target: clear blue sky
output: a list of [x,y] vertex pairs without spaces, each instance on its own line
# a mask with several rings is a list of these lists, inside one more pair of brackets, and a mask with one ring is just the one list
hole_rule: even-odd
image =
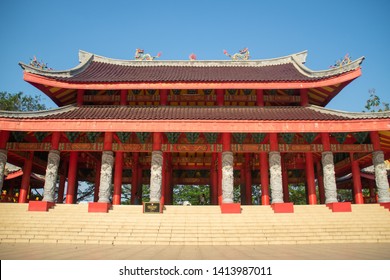
[[[109,1],[93,0],[71,0],[63,1],[41,0],[0,0],[0,91],[16,92],[21,91],[33,95],[41,92],[22,80],[22,69],[18,65],[19,61],[27,62],[35,55],[57,71],[74,67],[78,64],[78,49],[84,50],[108,57],[123,59],[133,59],[135,48],[143,48],[146,52],[154,54],[161,51],[163,60],[188,59],[189,53],[195,53],[199,60],[228,59],[223,54],[223,48],[233,53],[244,47],[249,47],[252,59],[261,59],[283,56],[308,49],[307,66],[314,70],[328,69],[335,61],[348,53],[355,59],[361,56],[367,57],[362,66],[363,75],[346,87],[328,106],[330,108],[351,111],[362,111],[368,96],[368,90],[373,87],[384,101],[390,101],[390,95],[387,84],[390,80],[390,53],[390,1],[364,1],[360,0],[350,1],[317,1],[245,0],[241,1],[217,0],[176,1],[172,0],[158,1],[147,0],[137,1],[113,0]],[[45,98],[46,105],[56,107],[49,99]]]

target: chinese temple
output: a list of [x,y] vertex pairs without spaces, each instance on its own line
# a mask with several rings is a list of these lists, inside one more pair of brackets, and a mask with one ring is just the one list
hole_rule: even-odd
[[[239,212],[240,204],[251,205],[256,195],[261,205],[272,205],[275,211],[286,212],[293,211],[293,205],[290,201],[289,187],[305,183],[307,204],[327,204],[331,207],[339,205],[337,191],[342,188],[351,188],[353,195],[352,203],[361,204],[368,202],[390,203],[389,182],[384,160],[390,158],[390,112],[356,113],[326,109],[326,105],[351,82],[360,76],[363,57],[353,61],[349,60],[322,71],[313,71],[305,66],[307,51],[277,58],[258,60],[249,59],[249,52],[245,49],[234,55],[228,55],[230,60],[197,60],[193,54],[190,60],[161,61],[137,49],[136,60],[113,59],[82,51],[78,52],[80,64],[70,70],[56,71],[35,63],[27,64],[19,63],[23,70],[24,80],[39,89],[59,106],[55,109],[33,112],[0,112],[0,187],[7,183],[3,180],[6,161],[23,168],[18,200],[19,204],[28,202],[31,173],[45,174],[43,201],[30,201],[32,210],[45,210],[57,203],[72,204],[76,202],[78,181],[86,181],[94,184],[94,202],[90,202],[90,211],[107,211],[111,205],[121,204],[122,184],[131,184],[131,203],[136,203],[135,198],[142,193],[142,185],[148,185],[150,189],[149,203],[173,204],[173,188],[177,185],[207,185],[210,189],[209,204],[220,205],[223,213]],[[233,190],[240,187],[240,203],[233,200]],[[373,174],[363,176],[361,170],[373,165]],[[350,184],[337,179],[350,174]],[[253,193],[252,185],[259,185],[259,194]],[[368,189],[370,201],[363,194],[363,189]]]

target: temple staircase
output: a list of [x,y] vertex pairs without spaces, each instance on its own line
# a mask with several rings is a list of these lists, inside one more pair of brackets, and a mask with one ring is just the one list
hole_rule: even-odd
[[58,243],[81,244],[146,245],[251,245],[284,244],[337,243],[367,243],[390,242],[390,211],[376,204],[352,205],[352,212],[340,212],[334,213],[323,205],[310,205],[294,206],[294,213],[276,213],[268,206],[241,206],[242,214],[221,214],[219,206],[165,206],[164,214],[142,214],[142,206],[125,205],[115,206],[107,213],[88,213],[88,204],[69,205],[65,204],[58,204],[47,212],[28,212],[28,204],[0,203],[0,210],[1,217],[0,226],[0,243]]

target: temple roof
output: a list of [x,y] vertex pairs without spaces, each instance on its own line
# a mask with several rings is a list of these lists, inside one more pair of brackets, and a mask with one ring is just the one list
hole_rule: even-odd
[[[271,59],[236,61],[238,60],[173,60],[169,61],[159,60],[146,61],[113,59],[86,52],[80,50],[79,55],[80,64],[72,69],[58,71],[45,69],[23,63],[19,64],[24,70],[24,80],[30,83],[39,89],[52,99],[59,106],[69,105],[76,102],[78,89],[88,91],[87,95],[95,94],[104,95],[109,95],[120,90],[128,90],[128,94],[132,97],[131,90],[168,90],[219,89],[223,90],[232,89],[247,89],[278,90],[280,95],[288,95],[288,90],[308,89],[308,102],[315,105],[324,106],[350,82],[361,75],[360,66],[365,57],[343,63],[330,69],[319,71],[313,71],[305,66],[307,51]],[[282,103],[268,101],[265,105],[291,105]],[[268,96],[271,93],[263,93]]]
[[150,61],[122,60],[107,58],[83,51],[79,51],[79,56],[80,64],[76,67],[72,69],[60,71],[56,71],[39,69],[23,63],[19,63],[26,72],[50,78],[59,81],[74,83],[108,83],[127,82],[131,83],[148,82],[278,82],[299,81],[301,82],[322,80],[341,75],[345,73],[359,68],[364,58],[364,56],[346,65],[339,67],[321,71],[314,71],[304,66],[307,54],[306,51],[279,58],[260,60],[236,61],[231,60],[209,61],[203,61],[199,60],[191,61],[182,61],[174,60],[170,61],[156,60]]
[[271,107],[245,106],[239,107],[231,106],[227,107],[219,106],[191,106],[187,107],[173,106],[107,106],[87,105],[79,107],[72,105],[46,111],[32,112],[16,112],[0,111],[0,118],[21,119],[57,119],[80,120],[96,120],[100,119],[109,120],[236,120],[273,121],[296,120],[316,120],[320,121],[325,120],[354,120],[377,119],[390,119],[390,112],[360,113],[354,113],[328,109],[313,105],[305,107],[295,106]]

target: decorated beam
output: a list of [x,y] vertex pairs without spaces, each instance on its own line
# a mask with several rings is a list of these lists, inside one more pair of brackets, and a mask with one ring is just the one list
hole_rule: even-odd
[[[222,144],[162,144],[162,152],[200,152],[205,153],[222,152]],[[323,148],[322,144],[279,144],[279,151],[282,152],[296,153],[309,152],[322,152]],[[42,143],[10,142],[6,146],[7,150],[18,151],[49,151],[51,147],[51,143]],[[59,151],[103,151],[103,143],[59,143]],[[331,144],[331,151],[337,153],[360,152],[364,153],[373,151],[373,147],[372,144]],[[232,152],[239,153],[248,153],[269,152],[269,144],[232,144],[231,147]],[[137,152],[152,152],[152,144],[132,144],[112,143],[112,151]]]

